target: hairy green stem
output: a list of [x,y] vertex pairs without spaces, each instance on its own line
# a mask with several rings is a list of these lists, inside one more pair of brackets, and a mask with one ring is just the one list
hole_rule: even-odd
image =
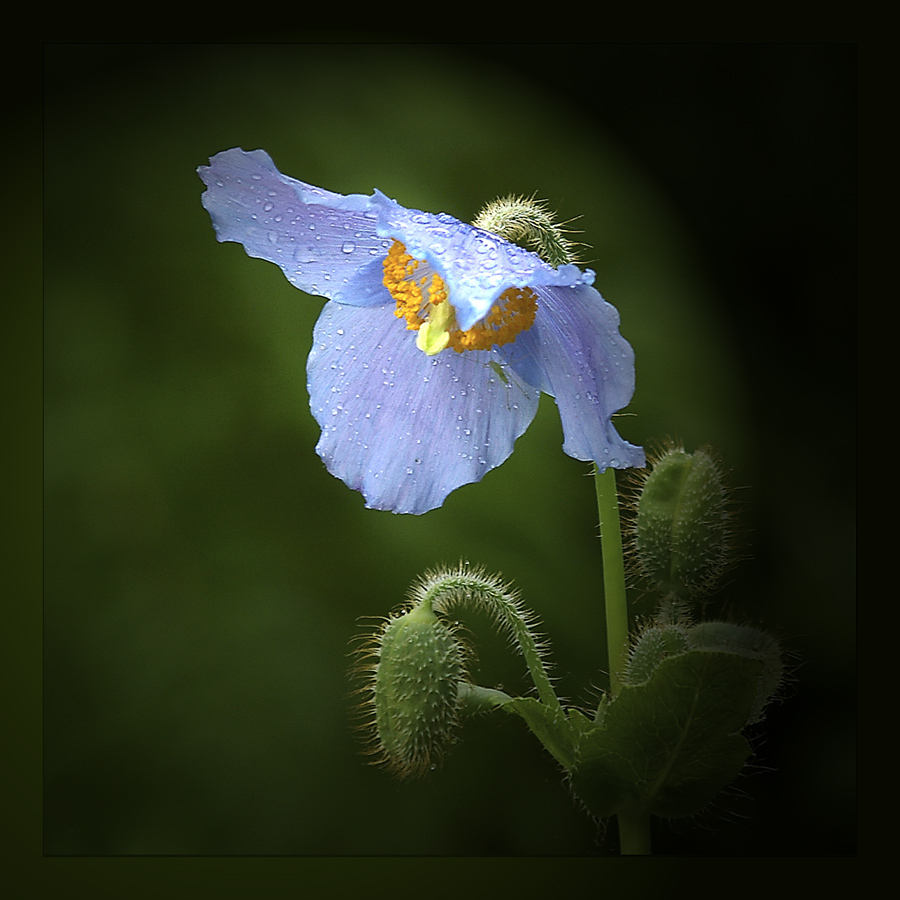
[[541,649],[530,627],[529,616],[519,602],[514,592],[494,579],[459,573],[437,578],[424,594],[423,599],[434,604],[435,608],[445,612],[452,605],[470,606],[483,609],[493,616],[498,625],[512,636],[521,651],[541,702],[553,709],[561,708],[543,661]]

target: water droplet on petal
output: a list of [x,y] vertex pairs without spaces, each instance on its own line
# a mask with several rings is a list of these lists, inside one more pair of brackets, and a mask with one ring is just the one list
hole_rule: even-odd
[[348,254],[352,253],[355,249],[355,245],[352,241],[348,241],[343,243],[342,248],[341,248],[344,253]]

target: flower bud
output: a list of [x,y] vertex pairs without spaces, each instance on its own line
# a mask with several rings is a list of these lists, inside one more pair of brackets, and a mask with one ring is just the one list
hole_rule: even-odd
[[576,245],[566,237],[569,230],[555,220],[555,216],[547,208],[546,203],[531,198],[511,196],[499,198],[486,205],[472,223],[477,227],[490,232],[512,242],[520,242],[535,252],[546,262],[555,268],[575,261]]
[[636,638],[631,648],[625,680],[629,684],[639,684],[648,680],[665,657],[687,651],[688,645],[684,628],[674,624],[663,625],[654,623],[644,629]]
[[658,459],[644,482],[637,505],[634,541],[634,551],[642,574],[661,591],[681,599],[700,599],[712,593],[732,561],[731,516],[728,506],[728,496],[717,461],[704,449],[689,454],[680,448],[669,448]]
[[462,646],[450,628],[437,617],[429,604],[423,603],[387,623],[379,638],[374,683],[375,728],[379,745],[385,762],[401,776],[422,774],[428,770],[450,740],[457,721],[459,683],[465,676],[465,654]]

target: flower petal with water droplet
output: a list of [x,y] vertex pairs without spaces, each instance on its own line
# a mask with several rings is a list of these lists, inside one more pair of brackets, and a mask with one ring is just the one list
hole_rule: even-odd
[[589,270],[582,271],[572,264],[553,269],[538,256],[505,240],[445,214],[433,214],[404,208],[376,189],[372,206],[378,210],[378,233],[401,242],[413,257],[426,260],[441,277],[447,286],[460,329],[468,330],[485,316],[503,292],[510,288],[535,287],[539,285],[571,286],[592,283],[595,275]]
[[[247,152],[236,148],[212,156],[209,165],[197,170],[207,187],[201,201],[209,213],[219,240],[241,242],[248,255],[276,263],[295,287],[336,300],[362,305],[392,302],[383,285],[381,263],[390,242],[376,232],[375,219],[369,214],[371,198],[363,195],[341,195],[321,189],[281,174],[267,153],[261,150]],[[352,252],[343,248],[352,246]]]
[[489,362],[499,359],[495,352],[448,353],[429,358],[415,347],[415,334],[399,327],[390,308],[355,308],[328,302],[316,325],[308,369],[311,408],[323,431],[316,448],[330,472],[364,495],[368,507],[418,515],[441,505],[451,490],[478,480],[509,457],[517,438],[526,430],[537,410],[539,392],[514,378],[500,379]]
[[564,452],[576,459],[595,462],[601,471],[606,468],[642,467],[645,463],[644,450],[623,440],[612,424],[612,415],[629,404],[634,388],[634,352],[619,332],[619,314],[592,286],[584,285],[572,288],[536,288],[539,312],[532,329],[520,335],[514,344],[502,348],[505,360],[528,383],[555,397],[564,430]]

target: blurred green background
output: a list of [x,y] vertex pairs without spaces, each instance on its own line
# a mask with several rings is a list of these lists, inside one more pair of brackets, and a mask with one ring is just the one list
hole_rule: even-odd
[[[742,501],[748,558],[714,610],[770,626],[794,655],[793,681],[755,740],[755,769],[697,822],[656,823],[656,852],[691,855],[838,855],[855,853],[855,50],[848,46],[310,45],[45,46],[44,150],[44,847],[47,854],[601,855],[615,851],[615,829],[604,837],[567,794],[556,766],[518,719],[498,715],[469,722],[441,768],[424,781],[400,784],[361,757],[348,692],[349,645],[363,618],[387,615],[423,569],[465,558],[514,580],[549,635],[561,694],[588,705],[605,684],[600,555],[593,490],[585,465],[563,455],[557,411],[549,398],[508,462],[422,518],[365,510],[361,497],[327,474],[314,450],[318,430],[308,410],[305,362],[321,300],[293,290],[278,268],[215,240],[194,169],[220,150],[265,148],[283,173],[341,193],[382,191],[406,205],[471,220],[485,201],[509,192],[536,194],[579,228],[600,290],[618,309],[637,358],[637,393],[618,430],[635,444],[671,437],[719,449]],[[481,683],[525,690],[524,666],[483,623],[472,622],[479,636]]]

